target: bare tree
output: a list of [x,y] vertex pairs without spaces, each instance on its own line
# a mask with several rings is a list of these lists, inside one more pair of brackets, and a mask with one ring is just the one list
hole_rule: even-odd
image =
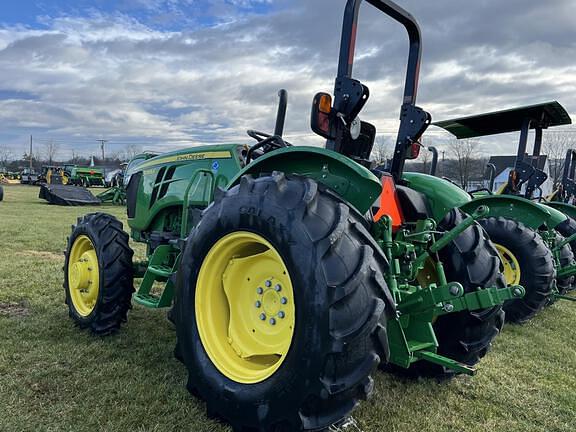
[[427,174],[430,170],[430,166],[432,158],[432,153],[428,150],[429,142],[428,137],[422,137],[421,141],[422,145],[418,159],[422,164],[421,168],[421,172]]
[[131,144],[126,147],[125,154],[126,156],[126,160],[130,160],[140,153],[142,153],[142,147],[138,145],[134,144]]
[[6,167],[9,161],[12,159],[13,155],[12,150],[8,147],[4,145],[0,145],[0,166]]
[[547,154],[548,158],[550,170],[550,176],[553,183],[555,185],[560,181],[563,171],[566,153],[569,148],[576,148],[575,138],[568,134],[560,132],[554,132],[552,131],[545,134],[543,140],[543,154]]
[[57,144],[52,141],[48,141],[44,146],[45,157],[48,162],[48,165],[52,165],[56,155],[58,152],[59,148],[58,144]]
[[375,141],[375,143],[372,151],[371,158],[377,165],[382,165],[386,164],[387,160],[391,159],[394,151],[392,143],[390,139],[383,136],[378,136]]
[[457,170],[458,180],[463,189],[467,189],[470,180],[475,170],[480,154],[480,143],[476,140],[467,139],[463,140],[453,140],[449,142],[448,147],[449,154],[453,156],[457,163]]

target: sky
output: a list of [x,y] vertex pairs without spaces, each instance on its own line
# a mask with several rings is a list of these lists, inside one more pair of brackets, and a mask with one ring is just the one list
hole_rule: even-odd
[[[336,70],[344,0],[21,0],[0,2],[0,146],[19,156],[28,148],[29,136],[33,135],[38,153],[51,142],[58,147],[57,158],[99,153],[98,138],[107,140],[107,152],[116,153],[130,147],[159,151],[198,145],[228,142],[251,143],[245,132],[248,128],[272,132],[279,88],[285,88],[290,93],[286,135],[293,144],[323,146],[323,140],[310,132],[309,115],[312,96],[319,91],[332,91]],[[481,0],[463,2],[459,0],[397,0],[421,23],[424,45],[418,104],[439,120],[558,99],[576,121],[576,3],[572,0]],[[379,140],[391,140],[397,131],[408,43],[404,29],[365,3],[361,12],[355,70],[355,76],[371,88],[371,98],[361,117],[377,126]],[[517,137],[509,135],[482,141],[485,154],[513,154]],[[431,127],[425,141],[443,147],[449,139],[446,133]],[[564,125],[558,129],[576,139],[576,128]]]

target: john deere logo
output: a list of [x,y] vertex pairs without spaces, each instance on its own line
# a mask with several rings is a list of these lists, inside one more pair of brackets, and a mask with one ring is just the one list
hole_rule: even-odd
[[227,159],[233,157],[229,151],[213,151],[215,152],[192,153],[175,155],[173,156],[168,156],[160,158],[154,158],[147,162],[142,164],[139,168],[141,169],[155,167],[159,165],[176,162],[181,162],[201,160],[210,159]]

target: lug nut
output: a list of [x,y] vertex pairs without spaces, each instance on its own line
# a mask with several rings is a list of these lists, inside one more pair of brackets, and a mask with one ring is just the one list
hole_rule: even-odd
[[522,295],[522,291],[518,288],[515,288],[513,291],[514,296],[519,297]]
[[282,288],[280,284],[277,284],[275,287],[275,291],[280,292]]
[[260,308],[261,307],[261,303],[260,301],[256,301],[255,306],[256,308]]
[[283,297],[281,299],[281,303],[285,305],[286,303],[287,305],[287,298]]
[[266,316],[263,312],[261,315],[260,313],[260,318],[262,321],[266,320]]
[[257,289],[257,293],[261,295],[262,293],[263,295],[263,288],[259,287]]
[[448,303],[444,305],[443,309],[444,311],[449,313],[453,311],[454,310],[454,306],[452,304]]
[[278,314],[278,317],[282,319],[285,318],[285,313],[282,311],[281,310]]
[[452,285],[449,290],[450,294],[454,296],[457,296],[460,292],[460,290],[458,286],[454,285]]
[[271,325],[275,325],[276,323],[276,322],[275,318],[270,318],[269,322],[270,322]]
[[272,283],[270,280],[267,280],[265,283],[266,287],[271,287]]

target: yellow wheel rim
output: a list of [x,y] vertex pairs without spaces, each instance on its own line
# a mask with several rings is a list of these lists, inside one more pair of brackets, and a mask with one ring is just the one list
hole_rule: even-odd
[[97,303],[99,291],[99,270],[97,254],[93,244],[89,237],[82,235],[76,238],[70,250],[68,266],[68,277],[69,293],[73,306],[80,316],[87,317],[92,313]]
[[219,240],[210,250],[201,267],[196,288],[195,303],[196,320],[201,341],[211,361],[222,374],[233,381],[245,384],[254,384],[264,381],[275,373],[285,360],[291,345],[295,324],[295,312],[293,286],[286,266],[277,250],[265,238],[253,233],[241,231],[229,234]]
[[502,265],[502,272],[506,281],[507,285],[517,285],[520,283],[521,275],[521,271],[519,263],[516,257],[510,250],[503,246],[499,244],[494,244],[500,256],[501,261]]

